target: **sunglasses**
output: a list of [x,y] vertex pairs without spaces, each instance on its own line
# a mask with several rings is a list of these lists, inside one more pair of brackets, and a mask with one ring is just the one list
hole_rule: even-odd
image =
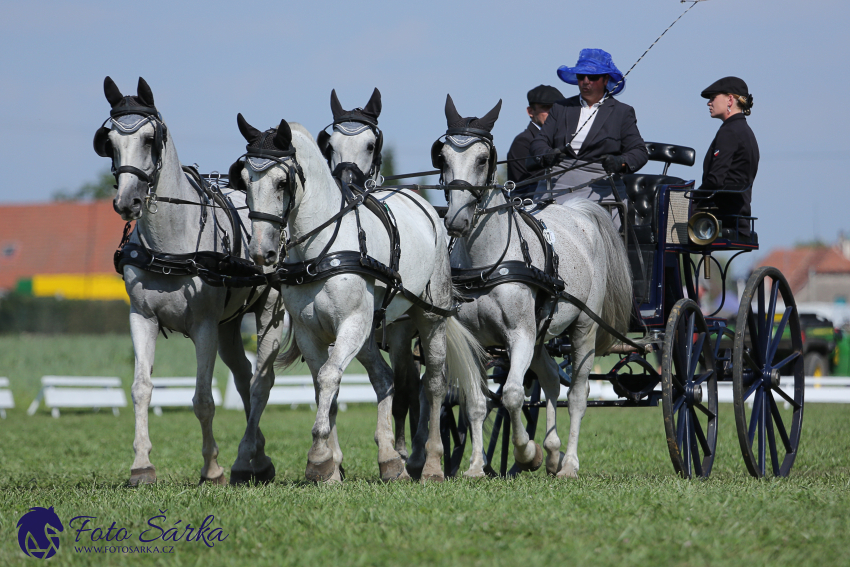
[[597,81],[605,75],[597,74],[576,74],[576,76],[577,80],[581,81],[585,79],[586,77],[589,81],[593,82]]

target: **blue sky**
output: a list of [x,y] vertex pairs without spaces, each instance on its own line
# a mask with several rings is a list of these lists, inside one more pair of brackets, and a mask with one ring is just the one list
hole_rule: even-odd
[[[376,85],[384,95],[380,124],[403,172],[429,168],[429,146],[445,129],[443,106],[449,92],[462,115],[482,115],[502,98],[502,114],[493,131],[500,156],[504,156],[514,136],[527,126],[525,92],[540,83],[555,85],[567,96],[577,88],[561,83],[554,72],[560,64],[573,65],[581,48],[598,47],[611,52],[618,67],[625,72],[652,41],[689,5],[673,0],[600,0],[596,2],[369,2],[162,2],[49,1],[7,2],[0,9],[0,163],[5,174],[0,190],[0,203],[45,202],[56,189],[75,189],[109,165],[91,150],[92,136],[110,110],[101,90],[104,76],[111,75],[125,94],[134,92],[139,75],[149,82],[183,163],[198,163],[202,171],[225,170],[245,149],[234,120],[238,111],[261,130],[277,124],[281,118],[302,123],[314,134],[331,121],[329,93],[335,87],[345,109],[364,105]],[[706,0],[692,9],[652,50],[632,72],[620,100],[634,106],[644,139],[695,147],[699,159],[695,168],[672,167],[671,174],[700,179],[702,157],[721,122],[710,119],[700,91],[719,77],[736,74],[747,81],[756,103],[749,121],[761,146],[761,162],[752,204],[763,251],[816,237],[832,242],[840,230],[850,234],[850,192],[847,188],[850,112],[845,102],[850,44],[846,29],[850,11],[844,1],[814,0],[810,2]],[[658,164],[648,164],[643,171],[654,172]]]

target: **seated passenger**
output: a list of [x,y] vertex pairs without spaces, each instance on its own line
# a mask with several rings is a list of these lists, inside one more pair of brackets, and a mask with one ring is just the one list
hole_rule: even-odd
[[[757,173],[759,158],[759,151],[756,139],[745,118],[751,111],[753,100],[744,81],[736,77],[726,77],[717,81],[701,92],[701,96],[707,99],[711,117],[724,121],[709,148],[705,158],[702,182],[696,195],[695,204],[699,208],[716,207],[715,215],[719,217],[730,215],[751,216],[752,185]],[[750,221],[738,218],[737,226],[740,233],[745,236],[750,236]],[[715,191],[720,189],[738,191],[734,193],[699,193],[703,191]],[[727,223],[726,228],[734,228],[734,224]]]
[[[583,49],[575,67],[560,66],[557,73],[563,81],[578,86],[581,94],[557,102],[553,106],[545,123],[532,142],[531,156],[527,161],[528,170],[550,167],[566,159],[565,165],[578,168],[552,179],[552,189],[557,190],[572,187],[609,173],[623,174],[637,172],[648,160],[647,150],[636,124],[636,116],[633,108],[614,99],[625,87],[625,78],[613,63],[611,55],[601,49]],[[606,182],[554,197],[558,203],[577,198],[588,198],[598,202],[615,200],[610,184]],[[546,181],[541,181],[537,188],[538,192],[547,190]],[[625,191],[622,187],[619,195],[625,200]],[[617,217],[615,224],[620,225]]]
[[[565,97],[556,88],[546,85],[540,85],[527,92],[528,106],[526,111],[531,121],[524,131],[516,136],[507,155],[508,162],[507,167],[509,180],[519,183],[534,176],[525,168],[525,160],[531,153],[530,149],[532,140],[545,123],[552,105]],[[527,193],[536,190],[536,184],[532,183],[517,189],[515,194]]]

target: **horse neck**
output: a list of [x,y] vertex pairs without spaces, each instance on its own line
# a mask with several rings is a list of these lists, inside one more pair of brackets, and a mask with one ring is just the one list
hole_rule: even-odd
[[[306,180],[306,186],[302,186],[298,179],[295,194],[295,200],[288,218],[289,238],[294,240],[315,229],[340,211],[342,197],[337,186],[329,171],[322,171],[322,175],[308,176]],[[303,261],[311,258],[318,254],[325,246],[333,235],[335,223],[333,223],[303,243],[293,248],[290,253],[292,260]]]
[[[469,235],[460,239],[452,257],[452,267],[474,267],[490,265],[498,261],[508,245],[508,251],[503,260],[518,259],[522,258],[517,231],[516,223],[510,218],[512,213],[509,208],[486,214],[479,217]],[[507,203],[504,196],[500,190],[490,190],[488,195],[482,203],[481,208],[490,208]],[[510,243],[508,243],[509,228],[511,237]]]
[[[201,207],[161,202],[157,204],[157,213],[152,213],[146,207],[141,218],[137,223],[137,231],[143,242],[151,250],[176,254],[192,253],[196,250],[200,228]],[[198,194],[192,187],[182,170],[176,151],[170,139],[166,142],[162,157],[162,167],[154,190],[158,198],[180,199],[191,202],[199,202]],[[198,249],[211,249],[213,244],[211,230],[205,230]],[[213,224],[210,217],[208,224]]]

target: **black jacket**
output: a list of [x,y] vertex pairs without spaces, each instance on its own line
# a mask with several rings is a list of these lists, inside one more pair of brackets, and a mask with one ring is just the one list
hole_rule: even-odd
[[[597,159],[607,154],[622,155],[631,172],[636,172],[649,160],[645,144],[637,127],[634,109],[630,106],[621,102],[610,96],[599,108],[590,130],[577,155],[571,146],[567,146],[566,151],[568,157],[587,161]],[[566,145],[577,129],[581,110],[580,96],[578,95],[560,101],[554,104],[543,127],[532,142],[531,150],[533,156],[543,155]]]
[[[707,191],[721,189],[741,190],[741,193],[720,193],[708,198],[703,197],[699,204],[718,206],[720,215],[736,214],[750,217],[751,209],[752,185],[757,174],[759,158],[758,144],[744,114],[738,113],[728,118],[723,122],[709,148],[704,161],[702,184],[698,189]],[[747,235],[749,223],[739,222],[740,227]]]
[[[539,130],[533,122],[529,122],[527,129],[515,137],[507,155],[508,162],[507,166],[508,172],[508,179],[517,183],[529,179],[533,175],[525,168],[525,160],[531,153],[531,145],[532,141]],[[521,190],[532,190],[534,187],[527,186],[519,189]]]

